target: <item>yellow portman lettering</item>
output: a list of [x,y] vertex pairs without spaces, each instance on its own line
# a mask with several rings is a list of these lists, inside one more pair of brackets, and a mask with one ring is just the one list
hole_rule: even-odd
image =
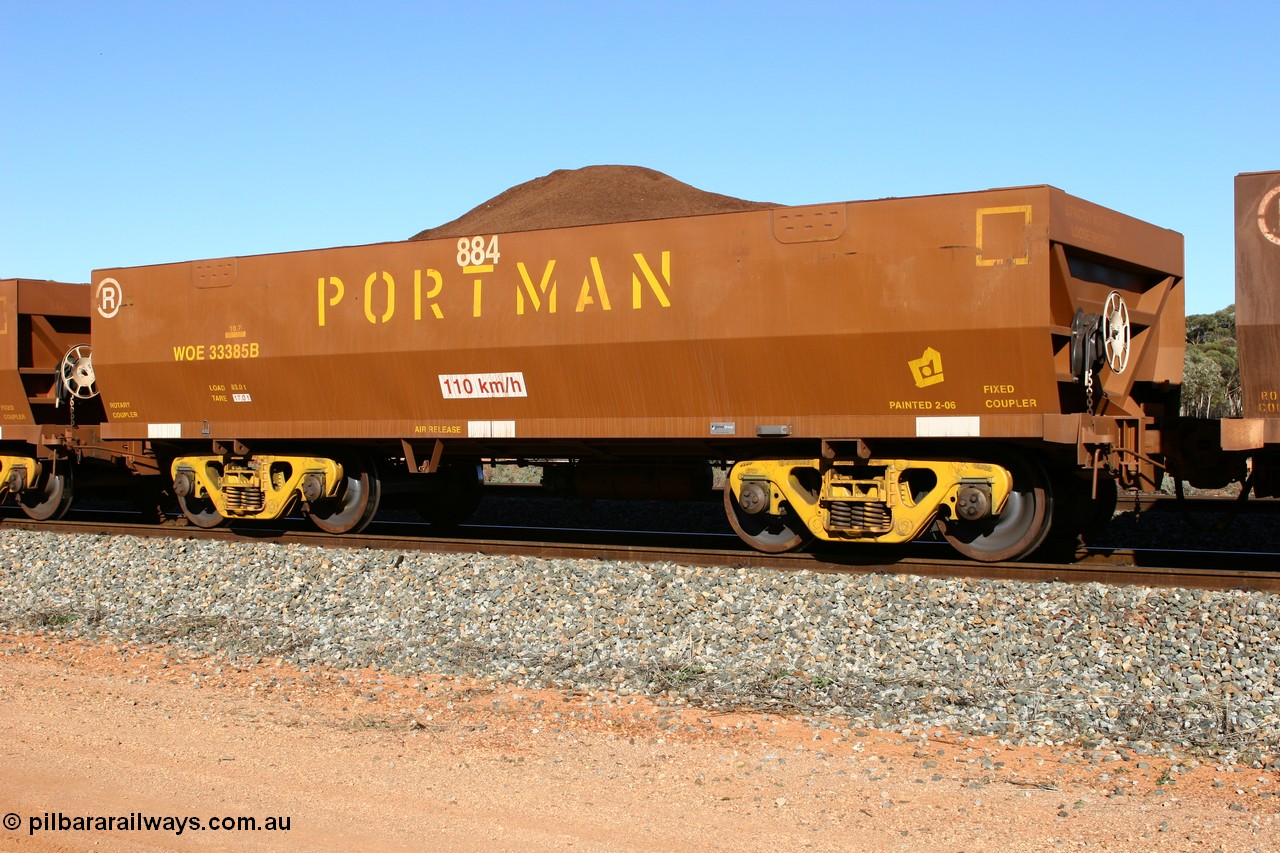
[[[351,286],[339,276],[321,276],[316,279],[317,326],[324,328],[337,313],[363,318],[371,325],[385,325],[406,312],[397,310],[405,301],[411,301],[413,320],[420,321],[428,314],[440,321],[448,314],[467,314],[465,290],[469,290],[470,317],[481,318],[488,303],[499,300],[502,307],[521,317],[530,314],[556,314],[563,307],[557,295],[561,275],[570,289],[581,275],[573,308],[575,315],[591,311],[613,311],[615,306],[609,290],[626,292],[625,282],[630,278],[631,310],[671,307],[671,252],[663,249],[655,264],[642,253],[633,253],[625,270],[606,266],[598,256],[590,256],[583,265],[572,267],[550,258],[541,267],[521,261],[516,263],[517,281],[494,285],[494,264],[461,266],[465,282],[450,281],[450,293],[459,292],[453,307],[442,301],[446,283],[444,273],[434,268],[412,270],[411,299],[407,299],[396,277],[408,281],[407,274],[376,269],[365,277],[362,290],[358,284]],[[354,300],[348,300],[348,293],[358,294]],[[186,360],[200,360],[197,355]]]

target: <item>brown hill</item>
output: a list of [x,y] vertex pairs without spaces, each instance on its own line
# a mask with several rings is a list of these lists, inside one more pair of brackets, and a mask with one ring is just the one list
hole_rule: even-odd
[[633,166],[599,165],[573,170],[559,170],[509,189],[452,221],[416,234],[411,239],[431,239],[717,213],[777,207],[771,203],[753,202],[700,190],[652,169]]

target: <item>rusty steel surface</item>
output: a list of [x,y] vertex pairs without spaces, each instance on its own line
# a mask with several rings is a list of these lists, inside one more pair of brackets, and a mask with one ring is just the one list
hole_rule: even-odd
[[22,279],[0,280],[0,440],[38,443],[43,425],[68,423],[67,406],[55,406],[55,385],[61,361],[71,346],[89,343],[89,289],[86,285]]
[[94,360],[107,411],[103,439],[446,439],[470,448],[526,452],[553,442],[675,439],[722,447],[755,438],[1042,438],[1071,443],[1094,425],[1071,367],[1068,347],[1075,310],[1101,313],[1112,292],[1123,295],[1133,333],[1125,370],[1101,370],[1093,410],[1103,416],[1145,417],[1151,389],[1180,383],[1183,351],[1183,237],[1044,186],[939,195],[364,246],[94,271]]
[[[1268,444],[1280,444],[1280,171],[1237,174],[1235,182],[1236,248],[1236,314],[1238,350],[1242,384],[1243,415],[1247,422],[1234,427],[1241,430],[1248,426],[1247,419],[1262,419],[1262,439]],[[1237,440],[1243,446],[1250,446],[1249,440]]]

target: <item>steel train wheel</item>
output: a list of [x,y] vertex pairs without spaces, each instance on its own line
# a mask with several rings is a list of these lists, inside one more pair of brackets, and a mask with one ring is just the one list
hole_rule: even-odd
[[308,513],[310,520],[322,531],[333,534],[357,532],[364,530],[372,520],[377,511],[381,496],[381,482],[372,459],[361,456],[342,460],[345,482],[341,494],[337,497],[316,502]]
[[217,510],[211,500],[204,498],[184,497],[178,496],[177,500],[181,511],[184,516],[192,525],[204,529],[210,529],[222,525],[227,520]]
[[727,482],[724,488],[724,502],[727,517],[732,528],[750,546],[764,553],[780,553],[797,550],[809,544],[814,537],[793,512],[780,517],[766,514],[750,514],[745,512],[739,504]]
[[74,479],[70,463],[62,460],[56,473],[50,472],[43,474],[37,483],[37,487],[23,492],[19,499],[19,503],[23,511],[29,518],[41,521],[56,520],[65,516],[71,505],[74,494]]
[[1054,496],[1052,526],[1048,536],[1038,550],[1037,555],[1048,560],[1071,560],[1081,546],[1093,543],[1107,527],[1113,518],[1118,498],[1118,489],[1115,480],[1103,477],[1098,478],[1096,499],[1092,480],[1076,475],[1072,472],[1061,472],[1050,476]]
[[997,562],[1021,559],[1036,550],[1045,540],[1050,530],[1053,512],[1053,491],[1043,468],[1034,460],[1018,457],[998,462],[1013,474],[1013,490],[999,516],[980,522],[965,522],[958,519],[939,519],[938,524],[946,540],[961,554],[980,562]]

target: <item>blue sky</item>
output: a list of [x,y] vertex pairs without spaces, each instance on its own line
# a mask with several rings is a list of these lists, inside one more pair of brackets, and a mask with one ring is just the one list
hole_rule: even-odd
[[1189,312],[1215,311],[1233,301],[1232,177],[1238,172],[1280,168],[1276,12],[1274,2],[872,3],[764,2],[323,2],[85,2],[0,0],[0,275],[86,281],[94,268],[402,239],[453,218],[511,186],[558,169],[605,163],[644,165],[703,189],[751,199],[798,204],[1046,183],[1186,235]]

